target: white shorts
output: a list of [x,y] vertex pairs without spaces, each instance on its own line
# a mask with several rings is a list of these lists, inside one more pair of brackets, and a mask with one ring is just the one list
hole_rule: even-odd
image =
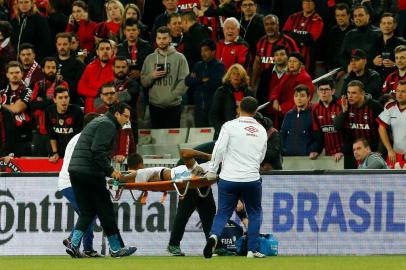
[[[187,178],[191,176],[191,173],[189,169],[184,165],[180,165],[171,169],[171,176],[172,180],[178,178]],[[206,163],[198,164],[198,166],[199,166],[203,169],[204,173],[208,172],[209,168],[209,162],[204,162]]]

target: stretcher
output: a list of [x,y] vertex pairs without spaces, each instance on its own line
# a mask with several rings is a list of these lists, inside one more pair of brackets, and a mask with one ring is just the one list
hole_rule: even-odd
[[[189,176],[172,180],[152,182],[143,182],[139,183],[133,182],[120,182],[112,179],[108,180],[108,187],[115,193],[112,197],[114,201],[120,200],[123,191],[128,189],[134,201],[140,202],[141,204],[145,204],[148,196],[148,191],[157,192],[163,192],[163,195],[161,199],[161,203],[165,202],[168,191],[176,191],[179,196],[182,197],[186,195],[189,189],[196,189],[199,196],[203,198],[207,196],[211,190],[210,186],[216,183],[218,179],[209,181],[206,177],[201,176]],[[137,200],[132,191],[137,190],[141,191],[141,194]],[[209,187],[205,193],[203,193],[199,190],[204,187]]]

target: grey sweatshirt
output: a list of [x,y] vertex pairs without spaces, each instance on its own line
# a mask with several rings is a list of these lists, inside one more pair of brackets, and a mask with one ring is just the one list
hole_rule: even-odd
[[[165,54],[161,54],[156,48],[155,52],[147,56],[144,62],[141,72],[141,83],[144,87],[149,88],[149,102],[153,105],[162,108],[173,107],[181,104],[182,97],[186,92],[188,88],[185,84],[185,78],[189,73],[189,69],[187,61],[184,55],[176,51],[174,47],[170,46]],[[168,75],[158,79],[152,79],[152,73],[156,68],[157,64],[164,64],[167,74]]]

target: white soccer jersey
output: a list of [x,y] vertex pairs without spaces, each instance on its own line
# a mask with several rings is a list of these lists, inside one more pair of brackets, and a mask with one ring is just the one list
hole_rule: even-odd
[[135,182],[139,183],[144,182],[150,182],[161,181],[160,174],[163,169],[165,169],[165,167],[148,167],[150,168],[146,168],[137,170],[135,180]]
[[63,163],[58,179],[58,190],[60,191],[67,188],[71,187],[70,176],[68,170],[69,165],[73,151],[76,145],[81,133],[79,133],[74,136],[69,142],[65,150],[64,158]]
[[386,127],[390,126],[392,130],[393,138],[394,141],[393,146],[394,151],[398,153],[406,153],[406,109],[400,110],[396,102],[392,102],[386,106],[384,111],[380,114],[377,120],[382,125]]

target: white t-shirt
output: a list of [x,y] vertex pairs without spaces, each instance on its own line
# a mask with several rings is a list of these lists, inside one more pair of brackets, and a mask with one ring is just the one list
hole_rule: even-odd
[[228,181],[241,182],[257,181],[260,177],[259,171],[260,165],[265,156],[267,148],[267,133],[263,126],[257,122],[253,117],[239,117],[239,118],[226,122],[221,129],[220,134],[213,151],[210,168],[210,172],[216,173],[219,167],[220,163],[222,163],[222,168],[220,174],[220,178]]
[[70,176],[68,170],[69,165],[73,151],[79,138],[81,133],[78,133],[70,140],[65,150],[65,153],[63,163],[58,179],[58,191],[71,187]]
[[406,109],[401,111],[398,106],[397,102],[392,102],[386,106],[384,111],[382,111],[377,120],[382,125],[386,127],[390,126],[392,130],[394,144],[393,142],[393,148],[395,152],[400,153],[406,153]]

